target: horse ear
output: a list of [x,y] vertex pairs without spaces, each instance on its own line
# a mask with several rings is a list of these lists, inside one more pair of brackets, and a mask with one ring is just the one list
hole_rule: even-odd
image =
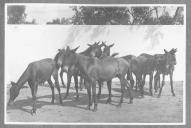
[[77,49],[81,46],[79,46],[71,51],[75,52],[77,51]]
[[174,54],[177,52],[177,48],[175,49],[174,48],[170,51],[173,55]]
[[175,48],[174,51],[175,54],[177,52],[177,48]]
[[113,47],[114,45],[114,43],[109,46],[109,47]]
[[59,52],[61,52],[61,49],[58,49]]
[[114,57],[120,54],[118,53],[114,53],[110,56],[113,57]]
[[70,48],[71,47],[67,46],[66,50],[70,50]]
[[86,44],[91,47],[93,45],[90,44]]
[[12,81],[11,80],[11,84],[12,86],[16,85],[16,83]]
[[165,53],[169,53],[168,52],[165,48],[164,51]]

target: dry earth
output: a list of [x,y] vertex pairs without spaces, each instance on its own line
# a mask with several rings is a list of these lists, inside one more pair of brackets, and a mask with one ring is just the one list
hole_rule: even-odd
[[[39,86],[37,96],[38,97],[37,104],[37,111],[36,115],[31,116],[30,111],[32,102],[30,89],[26,84],[25,88],[21,89],[19,96],[17,97],[13,106],[7,107],[6,112],[6,116],[7,122],[46,122],[50,123],[52,122],[56,123],[81,122],[94,122],[117,123],[177,123],[181,123],[183,120],[183,82],[174,82],[174,88],[176,95],[175,97],[172,96],[169,83],[168,81],[164,87],[162,94],[160,98],[157,98],[157,94],[154,94],[154,96],[150,96],[148,92],[148,83],[146,83],[145,88],[145,97],[143,98],[139,97],[139,93],[133,91],[134,99],[133,104],[128,104],[129,101],[128,94],[125,95],[124,102],[120,108],[116,106],[118,105],[120,98],[120,87],[119,83],[112,83],[112,104],[106,104],[107,95],[108,93],[106,84],[103,86],[101,98],[98,101],[98,112],[93,112],[85,109],[88,103],[88,97],[85,88],[83,91],[79,91],[80,96],[79,101],[75,101],[75,90],[71,84],[70,94],[68,98],[63,100],[63,105],[59,104],[57,91],[55,88],[56,96],[56,100],[55,104],[51,104],[51,91],[49,87]],[[64,97],[66,89],[61,87],[62,97]],[[7,88],[7,100],[9,97],[9,88]]]

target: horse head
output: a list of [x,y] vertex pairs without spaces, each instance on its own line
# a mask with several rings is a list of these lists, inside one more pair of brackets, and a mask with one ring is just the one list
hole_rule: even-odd
[[173,49],[175,48],[171,49],[169,52],[165,49],[164,48],[165,55],[164,53],[166,62],[166,68],[169,69],[170,67],[174,67],[175,64],[176,66],[176,57],[175,53],[177,52],[177,49]]
[[15,99],[18,95],[19,94],[19,90],[20,90],[17,83],[13,82],[11,82],[11,86],[12,85],[10,89],[10,98],[8,104],[8,105],[12,105]]
[[112,46],[113,48],[114,44],[114,43],[110,45],[108,45],[104,44],[104,47],[101,58],[103,58],[109,56],[110,56],[110,50]]

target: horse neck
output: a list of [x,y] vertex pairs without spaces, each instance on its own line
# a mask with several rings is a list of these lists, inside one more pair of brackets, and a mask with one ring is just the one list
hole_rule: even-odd
[[27,68],[23,73],[17,82],[17,84],[19,88],[19,89],[23,87],[24,84],[28,81],[29,77],[29,65]]
[[76,54],[75,60],[75,64],[79,67],[79,71],[80,70],[83,72],[85,72],[85,67],[87,67],[86,64],[88,64],[83,62],[87,62],[89,57],[81,55]]
[[91,51],[90,47],[88,48],[84,51],[79,54],[87,56],[89,55]]
[[57,63],[59,55],[59,51],[54,58],[54,60],[56,64],[56,68],[59,69],[60,67]]

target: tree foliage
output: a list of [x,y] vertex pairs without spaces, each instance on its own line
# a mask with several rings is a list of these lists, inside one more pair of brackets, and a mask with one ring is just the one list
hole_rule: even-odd
[[21,5],[11,5],[7,6],[7,23],[10,24],[36,24],[36,20],[34,19],[31,21],[26,21],[27,14],[25,13],[26,7],[27,6]]
[[[174,16],[170,15],[168,11],[167,11],[165,7],[156,6],[152,7],[153,6],[142,7],[144,6],[138,7],[140,6],[134,7],[114,7],[108,6],[110,7],[104,6],[73,6],[71,7],[75,14],[70,18],[65,18],[63,23],[60,19],[55,19],[51,22],[47,23],[48,24],[64,24],[85,25],[134,25],[157,25],[155,24],[164,25],[183,24],[184,15],[183,14],[183,7],[177,7],[175,13],[174,11]],[[163,12],[159,16],[159,10]]]

